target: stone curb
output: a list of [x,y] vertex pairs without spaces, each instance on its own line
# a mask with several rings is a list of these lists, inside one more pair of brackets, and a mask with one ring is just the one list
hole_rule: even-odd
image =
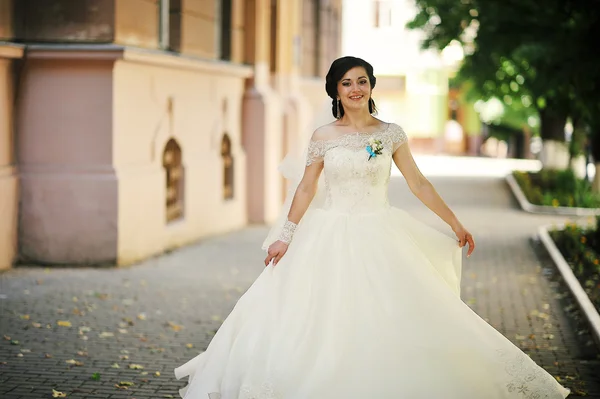
[[535,205],[528,201],[519,185],[514,177],[511,173],[506,176],[506,181],[522,209],[527,212],[539,214],[545,214],[569,216],[591,216],[600,215],[600,208],[561,207],[558,207]]
[[549,233],[549,229],[554,227],[547,225],[539,227],[538,232],[538,236],[560,272],[569,289],[575,298],[581,310],[584,314],[590,326],[591,332],[597,345],[600,347],[600,315],[584,290],[579,281],[555,244]]

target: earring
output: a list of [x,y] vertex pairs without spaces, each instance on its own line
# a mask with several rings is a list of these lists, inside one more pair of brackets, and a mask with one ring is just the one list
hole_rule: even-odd
[[341,118],[340,111],[340,101],[339,98],[336,102],[336,119],[340,119]]

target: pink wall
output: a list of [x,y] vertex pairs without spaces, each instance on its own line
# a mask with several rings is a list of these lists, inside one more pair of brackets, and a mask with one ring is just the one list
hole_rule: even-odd
[[82,54],[79,59],[70,59],[70,54],[32,52],[28,58],[18,115],[19,125],[18,146],[22,189],[21,196],[21,214],[19,236],[21,257],[26,261],[63,264],[76,263],[100,263],[113,262],[117,255],[117,196],[118,184],[112,164],[112,62],[106,60],[88,59]]

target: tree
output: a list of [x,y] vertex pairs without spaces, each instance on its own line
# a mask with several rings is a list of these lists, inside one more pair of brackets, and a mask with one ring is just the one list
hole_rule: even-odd
[[[551,0],[541,3],[530,0],[490,0],[486,1],[464,0],[457,2],[446,0],[416,0],[418,13],[408,27],[424,29],[426,37],[422,46],[441,50],[454,40],[459,41],[465,49],[466,56],[459,73],[464,78],[471,79],[484,98],[497,97],[508,103],[518,102],[527,107],[529,103],[537,108],[541,123],[541,135],[544,140],[564,141],[564,126],[567,118],[571,113],[575,94],[572,81],[580,66],[571,58],[580,46],[576,40],[581,31],[581,20],[587,15],[590,6],[580,0]],[[593,52],[586,42],[584,47]],[[565,52],[565,48],[572,50]]]

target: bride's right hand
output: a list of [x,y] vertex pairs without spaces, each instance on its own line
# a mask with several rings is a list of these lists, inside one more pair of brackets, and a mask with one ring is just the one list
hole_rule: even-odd
[[283,242],[278,240],[269,246],[267,253],[269,253],[265,259],[265,266],[268,266],[272,259],[274,267],[279,261],[284,256],[287,251],[289,245]]

